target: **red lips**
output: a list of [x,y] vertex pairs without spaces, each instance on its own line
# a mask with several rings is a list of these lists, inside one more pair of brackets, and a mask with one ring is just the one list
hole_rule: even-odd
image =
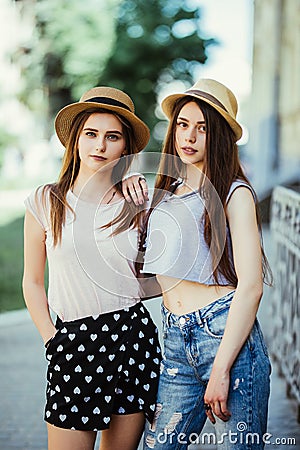
[[186,154],[188,155],[192,155],[196,153],[198,151],[196,150],[191,147],[182,147],[182,151]]
[[102,156],[95,155],[91,155],[91,159],[92,158],[98,161],[104,161],[108,159]]

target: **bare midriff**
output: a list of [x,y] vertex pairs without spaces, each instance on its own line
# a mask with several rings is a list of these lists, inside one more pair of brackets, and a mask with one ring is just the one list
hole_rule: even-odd
[[164,306],[173,313],[177,315],[181,315],[193,312],[200,309],[231,292],[236,288],[229,285],[224,286],[216,285],[206,285],[191,281],[182,280],[175,278],[157,275],[157,279],[162,289]]

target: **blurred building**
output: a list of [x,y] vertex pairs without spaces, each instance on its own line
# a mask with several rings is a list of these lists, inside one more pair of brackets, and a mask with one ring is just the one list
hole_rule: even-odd
[[[251,178],[260,200],[268,200],[263,202],[266,207],[271,196],[272,201],[270,216],[271,233],[264,232],[268,239],[267,252],[273,272],[274,282],[272,289],[267,291],[268,299],[265,312],[268,324],[265,330],[271,356],[286,384],[286,393],[296,399],[296,408],[290,412],[300,421],[300,383],[299,379],[300,359],[299,345],[300,337],[300,311],[299,307],[300,285],[300,193],[294,192],[300,188],[300,0],[254,0],[253,56],[252,92],[250,96],[247,111],[250,137],[247,146],[247,155],[251,162]],[[293,187],[288,189],[282,186]]]
[[273,187],[279,184],[291,184],[300,180],[300,0],[254,0],[253,59],[252,92],[249,98],[247,110],[250,138],[247,147],[247,153],[251,163],[251,178],[260,198],[269,196]]

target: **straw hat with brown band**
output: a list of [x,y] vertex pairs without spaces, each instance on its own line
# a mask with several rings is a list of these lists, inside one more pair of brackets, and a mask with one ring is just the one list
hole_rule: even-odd
[[162,101],[162,108],[167,117],[170,119],[176,102],[180,99],[187,96],[199,99],[209,104],[223,116],[235,133],[236,140],[240,139],[242,135],[242,128],[236,120],[238,106],[236,98],[230,89],[229,89],[224,85],[217,81],[212,79],[199,79],[193,86],[183,93],[169,95]]
[[83,94],[78,102],[67,105],[59,111],[55,119],[55,127],[58,137],[63,145],[66,146],[72,125],[76,116],[81,112],[93,108],[106,109],[113,113],[117,113],[126,119],[131,124],[135,137],[138,150],[139,151],[143,150],[149,141],[150,135],[149,129],[145,123],[136,116],[134,104],[130,97],[127,94],[120,90],[115,88],[102,86],[104,87],[95,87]]

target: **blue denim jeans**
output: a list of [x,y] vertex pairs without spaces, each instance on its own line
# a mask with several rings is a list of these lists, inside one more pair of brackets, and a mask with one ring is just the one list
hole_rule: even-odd
[[187,449],[190,444],[212,444],[219,449],[226,450],[232,449],[237,450],[264,449],[263,436],[266,431],[271,366],[259,324],[257,319],[249,336],[239,353],[231,369],[228,405],[231,417],[226,423],[216,417],[215,433],[201,433],[207,418],[204,408],[204,396],[214,360],[223,334],[230,305],[234,292],[230,293],[199,310],[182,316],[175,315],[162,306],[162,311],[164,338],[164,356],[162,362],[155,417],[153,423],[146,426],[144,437],[144,449],[162,449],[166,450]]

